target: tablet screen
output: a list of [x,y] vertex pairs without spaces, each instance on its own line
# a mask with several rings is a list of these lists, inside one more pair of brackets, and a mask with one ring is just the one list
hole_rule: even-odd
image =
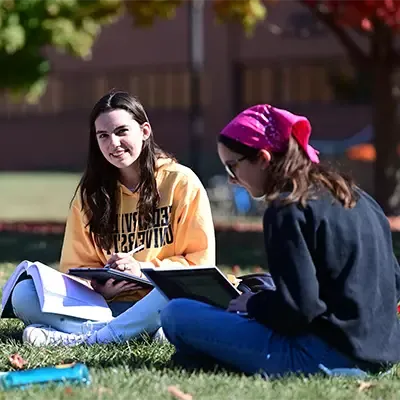
[[150,282],[132,275],[116,270],[105,268],[74,268],[69,270],[68,274],[89,280],[93,279],[98,281],[99,283],[104,284],[107,280],[111,278],[115,280],[116,282],[125,281],[138,284],[144,288],[152,288],[153,286]]
[[228,307],[230,301],[238,296],[239,293],[216,268],[205,268],[198,267],[189,269],[160,270],[154,269],[142,269],[143,273],[163,292],[166,297],[170,299],[177,298],[187,298],[204,302],[225,309]]

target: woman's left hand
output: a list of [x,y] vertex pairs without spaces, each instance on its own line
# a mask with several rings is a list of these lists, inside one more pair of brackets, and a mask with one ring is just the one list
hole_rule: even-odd
[[247,303],[250,298],[257,293],[250,292],[246,292],[238,296],[237,298],[230,301],[227,311],[235,313],[236,312],[243,312],[241,313],[247,312]]
[[107,262],[111,269],[112,268],[124,272],[140,277],[143,275],[140,268],[140,262],[136,260],[130,255],[128,253],[124,253],[120,252],[122,253],[117,253],[113,254]]

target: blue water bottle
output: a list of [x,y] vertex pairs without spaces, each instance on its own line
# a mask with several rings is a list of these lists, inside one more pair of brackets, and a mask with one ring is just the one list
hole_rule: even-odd
[[74,364],[69,364],[19,371],[6,372],[0,375],[0,385],[3,389],[22,388],[34,384],[56,383],[63,384],[80,384],[89,385],[91,381],[88,369],[84,364],[78,363]]

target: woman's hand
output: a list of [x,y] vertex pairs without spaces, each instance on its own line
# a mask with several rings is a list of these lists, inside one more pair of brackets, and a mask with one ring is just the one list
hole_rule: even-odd
[[109,267],[117,270],[131,274],[141,278],[143,277],[143,275],[140,268],[141,266],[139,261],[135,260],[132,256],[127,253],[121,253],[117,253],[113,254],[110,258],[107,263]]
[[126,292],[133,291],[141,289],[140,286],[133,283],[129,283],[126,281],[115,282],[115,279],[109,279],[103,284],[102,284],[95,280],[91,280],[91,285],[94,291],[98,292],[100,294],[107,300],[113,299],[116,295]]
[[237,298],[230,301],[227,311],[229,312],[238,313],[243,313],[247,312],[247,303],[250,298],[257,293],[250,292],[246,292],[238,296]]

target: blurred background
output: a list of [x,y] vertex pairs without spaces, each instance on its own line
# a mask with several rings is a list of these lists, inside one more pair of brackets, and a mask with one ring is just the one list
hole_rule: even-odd
[[321,158],[353,176],[359,185],[377,198],[390,219],[396,244],[397,217],[399,205],[398,97],[399,93],[397,35],[398,2],[351,1],[173,0],[126,1],[120,0],[1,0],[0,5],[0,207],[0,262],[16,263],[24,259],[53,263],[58,261],[66,214],[76,186],[85,164],[88,141],[88,115],[94,103],[109,90],[114,88],[128,91],[138,96],[146,108],[158,143],[177,157],[179,161],[193,168],[207,188],[211,200],[217,233],[218,265],[242,265],[266,268],[260,221],[265,205],[251,199],[243,189],[229,184],[216,153],[216,135],[233,116],[248,106],[260,103],[269,103],[307,116],[313,125],[312,143],[320,152]]

